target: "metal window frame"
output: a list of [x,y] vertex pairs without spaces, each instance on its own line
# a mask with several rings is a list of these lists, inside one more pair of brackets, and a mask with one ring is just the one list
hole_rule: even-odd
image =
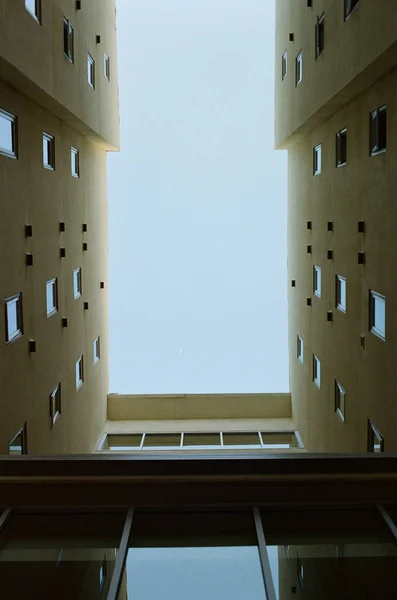
[[12,150],[11,151],[7,149],[0,146],[0,154],[8,157],[9,158],[18,159],[17,129],[17,116],[1,108],[0,109],[0,117],[7,121],[11,123]]
[[286,78],[288,70],[288,52],[289,51],[285,50],[281,57],[282,59],[282,70],[281,68],[282,82]]
[[[313,365],[312,363],[313,370],[312,379],[315,385],[320,389],[321,385],[321,363],[317,356],[313,353]],[[320,364],[320,377],[318,377],[318,373],[317,362],[319,366]]]
[[95,90],[95,60],[92,55],[88,52],[87,53],[87,79],[90,86]]
[[303,53],[302,48],[298,53],[295,60],[295,87],[296,87],[302,82],[303,76]]
[[73,146],[71,148],[71,173],[73,177],[78,178],[80,177],[80,168],[79,151],[80,150]]
[[[74,299],[76,299],[82,296],[82,271],[81,266],[73,271],[73,287]],[[78,286],[78,290],[76,293],[75,288],[75,275],[77,275]]]
[[34,14],[27,5],[25,0],[24,5],[25,3],[25,8],[38,24],[41,25],[42,23],[42,7],[41,0],[34,0],[35,4]]
[[[375,335],[384,341],[386,340],[386,297],[371,289],[369,291],[369,330]],[[375,304],[376,306],[375,299],[384,300],[385,312],[385,326],[383,331],[375,326]]]
[[[325,23],[325,17],[324,12],[321,15],[316,17],[315,34],[315,60],[317,60],[323,51],[325,46],[325,27],[324,29]],[[323,42],[321,47],[320,43],[321,39],[320,30],[321,26],[323,29]]]
[[367,425],[368,430],[367,435],[367,452],[375,453],[374,447],[375,439],[379,442],[380,448],[379,454],[384,452],[384,438],[378,429],[372,422],[369,418],[368,420]]
[[[316,297],[321,298],[321,278],[322,272],[321,274],[321,269],[322,268],[317,265],[313,265],[313,293]],[[320,282],[319,287],[318,284],[318,276],[319,274]]]
[[51,170],[55,170],[55,137],[47,132],[43,132],[43,143],[45,140],[48,144],[48,162],[45,162],[44,147],[43,148],[43,165],[45,169]]
[[335,276],[335,298],[336,308],[340,311],[344,313],[346,313],[347,308],[347,298],[344,305],[341,303],[340,284],[342,282],[344,282],[346,293],[345,292],[346,299],[347,297],[347,287],[346,278],[337,274]]
[[98,362],[100,359],[100,336],[96,336],[98,337],[94,340],[94,364]]
[[302,338],[297,333],[297,357],[303,365],[304,359],[304,343]]
[[313,147],[313,175],[316,176],[320,174],[321,174],[322,170],[322,145],[321,143]]
[[74,61],[74,29],[69,19],[63,16],[64,32],[64,55],[73,65]]
[[[347,163],[347,128],[344,128],[336,133],[336,166],[337,168],[345,166]],[[345,148],[345,159],[343,162],[342,151],[342,141],[343,137],[346,141]]]
[[[385,146],[380,147],[380,137],[379,116],[382,112],[386,113],[386,128],[387,126],[387,105],[385,104],[371,111],[369,115],[369,150],[370,156],[375,156],[382,153],[386,152],[387,148],[387,140]],[[387,130],[386,132],[386,141],[387,139]]]
[[50,285],[53,293],[54,303],[53,307],[49,310],[48,305],[46,307],[46,311],[47,317],[49,317],[57,313],[58,311],[58,291],[57,278],[53,278],[53,279],[46,281],[46,305],[47,303],[47,290]]
[[106,79],[110,82],[110,58],[109,56],[105,51],[104,56],[104,74]]
[[[345,410],[346,394],[345,390],[341,384],[335,378],[335,412],[338,417],[343,424],[345,421]],[[343,411],[341,405],[341,398],[343,394]]]
[[76,379],[76,391],[80,389],[82,386],[84,382],[84,360],[83,355],[81,355],[76,362],[76,368],[78,364],[79,366],[79,376],[80,378],[77,382],[77,376]]
[[[23,335],[23,322],[22,299],[22,292],[19,293],[5,299],[4,303],[5,313],[5,328],[6,344],[10,343],[17,339]],[[16,311],[17,321],[17,327],[16,331],[10,334],[9,330],[8,317],[8,306],[15,303],[17,307]]]
[[8,445],[9,448],[17,437],[21,434],[21,441],[22,439],[21,448],[21,454],[25,456],[28,452],[27,443],[27,423],[25,422],[22,428],[18,430],[18,431],[10,441]]
[[[358,5],[359,4],[359,0],[344,0],[344,21],[346,21],[354,11]],[[351,6],[352,1],[355,2],[354,6]]]
[[61,383],[58,383],[56,387],[52,390],[49,396],[50,416],[50,427],[53,427],[58,419],[59,419],[62,413],[61,398]]

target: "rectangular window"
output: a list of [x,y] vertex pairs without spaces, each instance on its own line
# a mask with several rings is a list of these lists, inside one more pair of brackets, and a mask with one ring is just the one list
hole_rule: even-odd
[[336,308],[342,312],[346,312],[346,278],[336,275]]
[[304,345],[303,341],[299,335],[297,335],[297,357],[303,364],[304,358]]
[[297,556],[297,574],[300,587],[302,590],[304,587],[304,567],[301,560],[299,556]]
[[284,80],[287,74],[287,51],[285,51],[282,56],[282,80]]
[[46,282],[46,300],[47,316],[50,316],[56,313],[58,309],[57,292],[57,279],[55,278]]
[[374,291],[370,290],[370,297],[369,299],[370,303],[369,310],[370,322],[369,324],[371,332],[383,339],[385,339],[385,321],[386,317],[385,312],[385,304],[386,298],[380,294]]
[[76,362],[76,390],[78,390],[82,385],[84,381],[83,360],[83,356],[80,356],[78,360]]
[[100,358],[100,340],[99,335],[94,342],[93,346],[94,362],[94,363],[97,362]]
[[87,70],[88,82],[93,89],[95,89],[95,62],[93,58],[90,54],[87,54]]
[[302,80],[303,74],[303,58],[302,51],[300,51],[297,56],[296,59],[296,86],[298,86]]
[[79,168],[79,151],[76,147],[71,147],[71,172],[72,176],[78,178],[80,173]]
[[64,54],[73,64],[74,60],[74,31],[72,25],[68,19],[64,18],[63,20],[64,42]]
[[55,170],[55,140],[53,136],[47,133],[43,132],[43,166],[48,169]]
[[51,428],[61,415],[61,384],[59,383],[50,394],[49,399],[50,423]]
[[370,420],[368,420],[368,434],[367,451],[370,452],[379,453],[384,452],[384,439],[380,432]]
[[27,455],[27,426],[25,422],[24,427],[19,431],[9,443],[9,455]]
[[387,106],[383,106],[375,110],[370,113],[370,154],[373,155],[386,151],[386,145],[387,137],[386,133],[387,125]]
[[345,21],[357,5],[359,1],[360,0],[344,0],[344,15]]
[[5,300],[5,308],[6,330],[6,341],[10,342],[19,337],[23,335],[22,312],[22,294],[20,293],[16,295]]
[[346,165],[347,159],[347,129],[343,129],[336,134],[336,166],[339,167]]
[[316,385],[319,389],[320,388],[321,382],[321,367],[319,359],[313,354],[313,381]]
[[36,20],[39,23],[41,23],[41,0],[25,0],[25,7],[29,12]]
[[73,281],[74,297],[75,299],[81,296],[82,290],[82,283],[81,268],[79,268],[73,271]]
[[101,594],[107,577],[106,570],[106,555],[104,559],[104,560],[100,567],[99,572],[99,588]]
[[316,61],[324,49],[324,27],[325,23],[324,14],[319,17],[318,16],[315,28],[315,55]]
[[344,423],[345,417],[345,399],[346,395],[344,389],[339,382],[335,380],[335,411],[340,420]]
[[0,108],[0,154],[2,154],[12,158],[17,158],[17,133],[16,128],[17,120],[16,116]]
[[317,297],[321,298],[321,268],[317,266],[313,266],[313,292]]
[[104,57],[104,74],[107,80],[110,81],[110,59],[109,57],[105,52]]
[[321,159],[322,149],[321,144],[313,148],[313,175],[317,175],[321,173]]

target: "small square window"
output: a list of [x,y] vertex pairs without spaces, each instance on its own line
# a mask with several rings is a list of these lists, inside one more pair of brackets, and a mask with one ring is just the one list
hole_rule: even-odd
[[5,300],[5,308],[6,330],[6,341],[10,342],[19,337],[23,335],[22,312],[22,294],[20,293],[16,295]]
[[336,166],[339,167],[346,165],[347,159],[347,129],[343,129],[336,134]]
[[16,116],[0,108],[0,153],[11,158],[17,158],[17,120]]
[[100,340],[99,335],[94,342],[93,347],[94,363],[96,363],[100,358]]
[[58,309],[57,286],[57,280],[56,278],[46,282],[46,300],[47,316],[50,316],[56,313]]
[[368,434],[367,451],[369,452],[380,453],[384,452],[384,439],[380,432],[370,420],[368,420]]
[[359,1],[360,0],[344,0],[344,15],[345,21],[357,5]]
[[303,74],[303,55],[301,50],[297,55],[296,60],[296,86],[298,86],[302,80]]
[[345,417],[345,411],[346,395],[344,389],[339,382],[335,380],[335,411],[340,420],[344,423]]
[[59,383],[50,394],[49,399],[50,423],[51,428],[61,415],[61,384]]
[[321,298],[321,268],[317,266],[313,266],[313,291],[314,295],[320,298]]
[[77,390],[81,387],[84,382],[83,358],[83,357],[84,356],[80,356],[78,360],[76,362],[76,390]]
[[346,312],[346,278],[336,275],[336,308],[342,312]]
[[324,13],[319,17],[317,17],[317,22],[315,28],[315,55],[316,61],[324,49],[324,42],[325,40],[324,35],[325,27],[324,29],[325,22]]
[[110,81],[110,59],[109,57],[105,52],[104,57],[104,74],[107,80]]
[[55,170],[55,140],[53,136],[49,134],[44,132],[43,135],[43,163],[44,167],[51,170]]
[[36,20],[39,23],[41,23],[41,0],[25,0],[25,7],[29,12]]
[[75,299],[81,296],[82,292],[82,281],[81,268],[79,268],[73,271],[73,281],[74,297]]
[[87,54],[87,68],[88,82],[93,89],[95,89],[95,62],[93,58],[90,54]]
[[80,174],[79,165],[79,151],[76,147],[71,147],[71,172],[72,176],[78,178]]
[[284,80],[287,74],[287,51],[285,51],[282,56],[282,80]]
[[297,357],[303,364],[304,358],[304,345],[303,341],[299,335],[297,335]]
[[102,593],[107,576],[106,563],[106,555],[100,567],[99,572],[99,585],[100,593]]
[[375,155],[386,151],[387,133],[387,106],[383,106],[370,113],[370,154]]
[[370,305],[369,309],[370,317],[370,331],[376,335],[384,340],[385,338],[385,322],[386,318],[385,311],[385,306],[386,298],[380,294],[374,291],[370,290]]
[[317,175],[321,173],[321,165],[322,149],[321,144],[313,148],[313,175]]
[[321,382],[321,365],[319,360],[313,353],[313,381],[318,388],[320,388]]
[[27,427],[26,422],[23,428],[19,431],[9,443],[9,455],[27,455]]
[[74,31],[72,25],[68,19],[64,18],[63,21],[64,43],[64,54],[73,64],[74,60]]

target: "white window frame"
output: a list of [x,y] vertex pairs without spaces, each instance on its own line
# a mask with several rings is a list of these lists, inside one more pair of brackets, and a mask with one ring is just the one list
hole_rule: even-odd
[[[81,267],[76,269],[73,272],[73,287],[74,299],[81,297],[82,293],[82,272]],[[76,284],[76,281],[78,285],[74,285]]]
[[[15,295],[6,299],[5,300],[5,306],[6,338],[6,342],[9,343],[17,339],[23,335],[22,303],[22,292]],[[9,312],[10,308],[15,306],[15,310],[17,329],[16,327],[15,331],[10,332],[9,327]]]
[[80,177],[80,168],[79,151],[77,148],[72,146],[71,149],[71,173],[73,177],[78,178]]
[[[51,170],[55,170],[55,137],[50,134],[43,132],[43,164],[44,168]],[[47,152],[48,160],[46,163],[46,153],[44,149],[46,144],[47,146]]]
[[91,89],[95,89],[95,61],[91,54],[87,52],[87,78],[89,85],[93,88]]
[[[347,163],[347,128],[345,128],[336,133],[336,166],[337,168],[345,166]],[[345,140],[345,156],[343,161],[342,152],[342,141],[343,137]]]
[[322,164],[322,146],[323,145],[319,144],[317,146],[313,147],[313,175],[315,176],[321,174]]
[[[340,312],[346,313],[347,301],[347,287],[346,278],[336,274],[336,307]],[[343,295],[341,292],[343,286],[345,291],[344,295],[345,297],[343,303]]]
[[[47,317],[51,316],[58,312],[58,300],[57,277],[47,281],[46,284],[46,305]],[[48,290],[51,289],[52,293],[53,301],[53,305],[49,307],[48,302]]]
[[297,56],[296,55],[295,68],[295,86],[297,87],[301,82],[303,78],[303,53],[301,49]]
[[41,24],[41,0],[33,0],[34,6],[33,12],[31,9],[29,5],[28,0],[25,0],[25,8],[29,13],[35,20],[37,23]]
[[317,356],[313,354],[313,381],[316,386],[320,389],[321,385],[321,365],[320,361]]
[[302,339],[298,334],[297,336],[297,357],[299,361],[303,364],[304,360],[304,343]]
[[107,80],[110,81],[110,58],[108,54],[106,53],[104,53],[104,75]]
[[60,418],[62,410],[61,409],[61,383],[59,383],[51,392],[49,396],[50,423],[50,427],[53,427],[56,421]]
[[321,298],[322,284],[322,278],[321,267],[315,265],[314,267],[313,265],[313,293],[316,297]]
[[0,108],[0,118],[10,123],[11,131],[12,149],[6,148],[0,146],[0,154],[6,156],[10,158],[17,158],[17,117],[13,114],[5,110]]
[[[373,156],[386,152],[387,148],[387,105],[383,105],[370,112],[370,125],[369,129],[370,145],[370,155]],[[380,128],[379,122],[380,120],[380,114],[385,113],[385,125],[386,129],[385,134],[385,145],[381,147]]]
[[346,394],[345,390],[341,384],[335,379],[335,412],[339,419],[343,422],[345,421],[346,401]]
[[282,56],[282,67],[281,72],[282,82],[286,78],[288,70],[288,54],[287,50],[285,50]]
[[98,336],[94,341],[93,345],[93,349],[94,363],[97,363],[100,359],[100,336]]
[[64,54],[67,59],[72,63],[74,63],[74,29],[69,19],[65,17],[63,19],[64,50]]
[[[373,290],[370,290],[369,301],[369,323],[370,331],[383,340],[387,339],[386,338],[386,297]],[[379,328],[376,324],[376,304],[377,300],[383,302],[384,306],[384,312],[385,316],[384,321],[384,329]]]
[[76,379],[76,390],[79,390],[82,386],[84,382],[84,360],[83,355],[81,355],[76,362],[76,367],[75,371]]

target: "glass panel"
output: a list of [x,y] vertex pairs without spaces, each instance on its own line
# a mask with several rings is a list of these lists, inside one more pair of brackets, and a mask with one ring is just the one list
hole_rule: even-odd
[[12,455],[22,455],[23,451],[23,435],[22,430],[12,441],[9,446],[9,454]]
[[14,152],[13,135],[13,125],[12,121],[7,118],[0,113],[0,148],[8,152]]
[[377,330],[384,335],[385,331],[385,300],[374,295],[374,325]]
[[18,299],[7,302],[7,314],[8,336],[10,338],[16,334],[19,328],[18,325]]
[[299,446],[296,436],[293,432],[277,433],[279,432],[261,432],[264,448],[295,448]]
[[183,447],[189,449],[215,449],[220,447],[220,433],[185,433]]
[[1,595],[5,598],[48,598],[86,600],[98,600],[102,591],[102,597],[106,598],[115,562],[116,549],[119,545],[125,518],[125,514],[52,514],[48,515],[32,514],[13,515],[6,523],[0,537],[0,563]]
[[248,447],[249,448],[261,448],[258,432],[223,432],[223,441],[224,445],[231,449],[236,448],[236,449]]
[[176,433],[165,434],[147,433],[144,440],[143,447],[144,449],[148,449],[153,448],[157,449],[161,447],[168,447],[179,448],[181,443],[181,433],[176,434]]
[[107,450],[120,451],[124,451],[135,450],[139,449],[141,442],[142,438],[142,434],[127,434],[125,435],[107,435],[104,443],[102,448],[105,452]]

